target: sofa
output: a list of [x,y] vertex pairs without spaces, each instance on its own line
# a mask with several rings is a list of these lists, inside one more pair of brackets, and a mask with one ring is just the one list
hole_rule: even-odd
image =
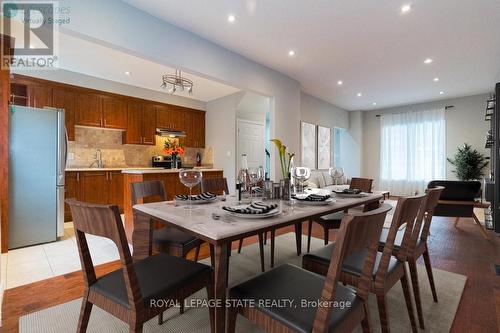
[[336,186],[334,180],[329,174],[328,170],[311,170],[311,176],[307,183],[307,188],[320,188],[333,190],[340,191],[344,189],[349,189],[349,181],[345,175],[342,179],[338,181]]

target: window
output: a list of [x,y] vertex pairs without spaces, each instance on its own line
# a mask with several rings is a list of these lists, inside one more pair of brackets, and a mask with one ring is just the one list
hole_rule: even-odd
[[344,143],[345,145],[345,137],[347,133],[347,129],[339,128],[335,127],[333,130],[333,165],[336,167],[343,167],[341,160],[342,149],[341,148]]
[[423,193],[429,181],[436,179],[444,179],[446,166],[445,151],[445,113],[444,109],[426,111],[410,112],[398,114],[386,114],[381,116],[380,189],[388,190],[395,195],[412,195],[416,192]]

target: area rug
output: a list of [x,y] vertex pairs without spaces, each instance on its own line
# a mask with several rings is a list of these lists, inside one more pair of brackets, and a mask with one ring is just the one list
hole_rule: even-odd
[[[424,318],[428,332],[449,332],[459,304],[467,278],[461,275],[436,269],[434,273],[439,302],[434,304],[424,266],[418,266],[419,279],[421,288],[422,305],[424,310]],[[81,299],[72,301],[20,317],[19,327],[21,333],[43,332],[48,333],[75,332],[77,325],[81,302]],[[188,309],[183,315],[179,315],[178,309],[173,308],[166,311],[164,317],[166,321],[163,325],[159,326],[155,317],[144,325],[144,332],[188,332],[193,333],[210,332],[208,312],[206,308],[193,308]],[[258,245],[254,244],[243,248],[241,255],[233,252],[230,261],[230,285],[234,285],[260,273],[260,259]],[[388,294],[389,319],[392,332],[412,332],[401,286],[398,282]],[[125,323],[94,306],[92,312],[87,332],[97,333],[106,332],[111,333],[128,332],[128,327]],[[289,233],[276,238],[276,266],[285,263],[290,263],[300,266],[301,258],[296,256],[295,243],[295,237],[293,233]],[[239,315],[237,322],[237,332],[247,333],[263,331]],[[370,303],[372,322],[372,327],[375,332],[380,332],[377,306],[375,298],[371,296]],[[312,238],[311,249],[316,249],[323,246],[323,240]],[[206,298],[206,291],[199,291],[193,298]],[[269,245],[266,245],[266,260],[269,260]],[[355,332],[361,332],[360,326]],[[302,244],[306,244],[305,236]]]

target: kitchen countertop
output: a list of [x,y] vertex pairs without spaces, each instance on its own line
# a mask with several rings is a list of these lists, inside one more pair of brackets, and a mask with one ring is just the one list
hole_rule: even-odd
[[77,167],[73,167],[71,168],[66,168],[65,171],[69,172],[73,172],[94,171],[114,171],[133,170],[154,170],[158,168],[148,167],[109,167],[101,168]]
[[[146,174],[165,173],[178,173],[180,169],[168,169],[156,168],[152,169],[150,168],[148,169],[125,169],[121,172],[123,173],[130,174]],[[202,172],[218,172],[218,171],[222,172],[224,170],[222,169],[207,168],[201,167],[196,167],[198,168],[193,168],[193,170],[198,170]]]
[[[148,167],[111,167],[99,168],[77,167],[71,168],[66,168],[65,172],[71,172],[102,171],[122,171],[122,173],[133,174],[140,174],[161,173],[177,173],[181,169],[168,169]],[[223,169],[215,169],[207,167],[196,167],[192,169],[203,171],[223,171]]]

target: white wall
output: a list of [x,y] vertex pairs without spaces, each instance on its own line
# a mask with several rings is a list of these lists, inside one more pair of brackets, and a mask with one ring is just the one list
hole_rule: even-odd
[[[380,165],[380,118],[375,116],[384,113],[396,113],[439,108],[451,105],[455,107],[446,111],[446,153],[447,157],[453,156],[457,148],[465,143],[469,143],[475,148],[489,156],[489,151],[484,148],[486,133],[489,128],[489,123],[484,120],[485,104],[490,94],[483,94],[471,96],[451,99],[439,101],[386,109],[362,112],[363,134],[363,144],[362,175],[375,179],[374,187],[378,189],[378,184]],[[449,164],[447,162],[447,179],[456,179]]]
[[362,130],[362,119],[360,111],[347,111],[311,95],[301,92],[301,121],[323,126],[333,129],[334,127],[345,128],[347,132],[341,143],[341,153],[340,158],[347,177],[360,176]]
[[235,188],[236,170],[235,160],[236,156],[236,110],[237,106],[246,92],[238,92],[212,101],[207,103],[206,124],[206,146],[214,149],[214,168],[220,168],[224,169],[224,176],[227,178],[229,190],[232,194]]
[[[231,85],[240,89],[254,92],[273,97],[271,108],[271,122],[273,126],[271,136],[280,138],[293,151],[299,151],[300,91],[299,83],[283,74],[261,65],[211,42],[199,36],[165,22],[118,0],[62,0],[59,5],[71,7],[71,23],[60,28],[62,32],[106,45],[167,66],[172,66]],[[273,175],[275,162],[272,169]]]
[[139,98],[187,107],[202,110],[206,110],[206,103],[202,101],[176,95],[172,95],[151,90],[124,84],[117,82],[98,78],[70,71],[59,69],[61,70],[12,71],[15,73],[48,80],[84,87]]

